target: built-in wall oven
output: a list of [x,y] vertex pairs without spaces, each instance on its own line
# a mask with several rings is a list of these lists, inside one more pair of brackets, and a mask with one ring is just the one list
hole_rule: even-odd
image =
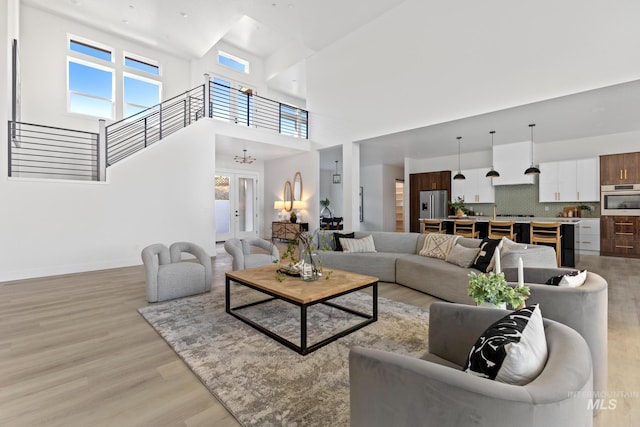
[[601,215],[606,216],[640,216],[640,184],[622,184],[620,185],[605,185],[601,186]]

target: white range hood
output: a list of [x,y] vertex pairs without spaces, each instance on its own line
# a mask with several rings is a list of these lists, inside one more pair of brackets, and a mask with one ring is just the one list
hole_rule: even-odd
[[493,146],[493,165],[495,170],[499,172],[500,177],[492,178],[493,186],[507,185],[534,184],[535,175],[525,175],[524,171],[531,166],[531,141],[497,145]]

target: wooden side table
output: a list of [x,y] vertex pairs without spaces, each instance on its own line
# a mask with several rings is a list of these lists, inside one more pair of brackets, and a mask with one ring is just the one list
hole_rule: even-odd
[[289,241],[294,240],[297,234],[302,231],[308,231],[309,227],[308,223],[292,223],[288,221],[273,221],[272,224],[272,239],[277,239]]

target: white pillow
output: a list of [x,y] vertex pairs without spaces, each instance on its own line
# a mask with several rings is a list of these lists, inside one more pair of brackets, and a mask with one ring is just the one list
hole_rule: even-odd
[[528,248],[527,244],[519,243],[517,243],[511,240],[506,237],[502,237],[501,248],[501,256],[503,256],[509,252],[511,251],[524,250]]
[[369,235],[360,239],[339,238],[340,243],[343,248],[343,252],[348,253],[361,253],[376,252],[373,237]]

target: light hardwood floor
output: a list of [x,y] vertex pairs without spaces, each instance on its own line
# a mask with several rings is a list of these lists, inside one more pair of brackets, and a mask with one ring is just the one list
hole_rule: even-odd
[[[7,426],[239,426],[237,422],[197,379],[181,360],[135,310],[146,304],[143,267],[124,268],[4,283],[0,285],[0,426]],[[595,426],[636,426],[640,416],[640,260],[583,255],[578,266],[602,274],[609,281],[609,389],[611,393],[633,393],[636,397],[610,396],[616,399],[616,409],[603,411],[595,419]],[[436,298],[397,285],[381,284],[380,296],[427,308]],[[214,286],[224,286],[224,272],[230,271],[230,259],[219,244],[214,262]]]

